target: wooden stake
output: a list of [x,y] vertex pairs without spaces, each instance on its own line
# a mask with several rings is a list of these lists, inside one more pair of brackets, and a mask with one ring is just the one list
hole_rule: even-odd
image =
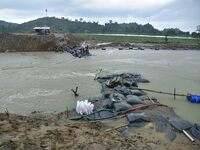
[[97,70],[97,73],[95,75],[94,80],[96,80],[101,72],[102,72],[102,69]]
[[69,113],[68,106],[66,106],[67,116],[68,119],[69,117]]
[[72,93],[73,92],[75,96],[79,96],[78,92],[77,94],[78,88],[77,86],[75,90],[71,89]]
[[8,110],[7,107],[5,112],[8,117],[10,116],[8,115],[10,115]]
[[174,102],[176,98],[176,88],[174,88]]

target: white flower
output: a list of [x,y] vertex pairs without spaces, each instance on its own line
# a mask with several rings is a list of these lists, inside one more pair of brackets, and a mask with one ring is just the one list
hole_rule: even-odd
[[86,101],[77,101],[76,110],[76,112],[82,115],[85,114],[87,115],[92,113],[94,108],[94,105],[90,102],[87,101],[89,100],[84,100]]

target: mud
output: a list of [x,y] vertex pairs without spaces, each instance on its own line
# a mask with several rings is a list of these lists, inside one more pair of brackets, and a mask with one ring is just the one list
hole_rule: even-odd
[[[0,113],[0,150],[24,150],[36,150],[34,149],[48,150],[53,149],[51,150],[80,149],[102,150],[111,149],[116,149],[123,150],[127,149],[134,150],[154,150],[160,149],[175,150],[173,149],[182,150],[192,150],[199,149],[200,144],[197,140],[195,143],[191,143],[184,135],[180,133],[176,133],[176,139],[172,142],[165,139],[165,134],[160,132],[161,133],[155,132],[155,128],[153,123],[149,122],[145,124],[144,128],[133,127],[129,128],[126,126],[115,128],[118,121],[122,124],[126,124],[125,118],[114,120],[110,123],[107,121],[77,121],[65,120],[66,112],[63,112],[59,114],[54,114],[48,115],[41,117],[40,113],[36,113],[31,116],[22,116],[14,114],[4,113]],[[154,109],[154,113],[162,113],[167,115],[169,112],[167,108],[158,107]],[[145,112],[152,113],[152,108],[150,108]],[[127,133],[126,138],[124,135]]]

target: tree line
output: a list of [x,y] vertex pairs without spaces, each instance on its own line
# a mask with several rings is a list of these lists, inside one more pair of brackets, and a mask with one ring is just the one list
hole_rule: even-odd
[[36,26],[48,26],[50,27],[52,32],[61,32],[82,33],[98,33],[129,34],[150,35],[155,35],[176,36],[184,36],[188,37],[191,36],[196,37],[200,37],[200,33],[196,32],[191,33],[182,31],[180,29],[176,28],[172,28],[161,30],[155,29],[152,25],[148,23],[143,25],[135,23],[120,23],[114,22],[110,19],[109,22],[102,25],[97,22],[88,22],[84,21],[81,17],[78,21],[77,19],[73,20],[68,19],[63,17],[62,18],[50,17],[45,17],[43,18],[39,18],[35,20],[20,24],[8,23],[4,21],[0,21],[0,32],[34,32],[33,29]]

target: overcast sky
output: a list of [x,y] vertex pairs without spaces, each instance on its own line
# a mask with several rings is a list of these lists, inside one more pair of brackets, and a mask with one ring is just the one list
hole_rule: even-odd
[[46,8],[48,11],[48,16],[63,17],[73,19],[78,18],[76,19],[82,18],[87,21],[97,21],[102,24],[111,20],[119,22],[136,22],[142,24],[150,23],[157,29],[169,28],[173,28],[177,27],[184,31],[195,31],[197,25],[200,25],[200,0],[0,0],[0,20],[4,20],[10,22],[21,23],[29,21],[37,18],[46,17],[45,10]]

